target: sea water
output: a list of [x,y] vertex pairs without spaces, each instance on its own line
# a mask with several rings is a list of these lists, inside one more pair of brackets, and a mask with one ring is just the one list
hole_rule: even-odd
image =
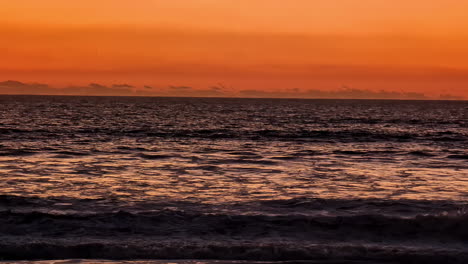
[[275,99],[108,97],[0,96],[0,260],[64,259],[102,259],[133,260],[178,259],[180,263],[196,263],[196,259],[216,261],[293,261],[348,260],[454,262],[468,259],[468,101],[317,100]]

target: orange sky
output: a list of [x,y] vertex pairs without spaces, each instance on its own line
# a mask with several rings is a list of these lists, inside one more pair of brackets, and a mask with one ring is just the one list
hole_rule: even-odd
[[373,91],[382,90],[404,92],[421,92],[429,95],[450,94],[468,97],[468,1],[454,0],[423,1],[419,0],[341,0],[337,1],[323,0],[138,0],[86,0],[74,1],[52,0],[14,0],[0,4],[0,81],[10,79],[28,82],[42,82],[58,86],[79,85],[92,82],[105,84],[126,83],[164,87],[171,85],[185,85],[201,89],[222,83],[234,91],[246,90],[278,91],[294,88],[328,90],[336,90],[344,85]]

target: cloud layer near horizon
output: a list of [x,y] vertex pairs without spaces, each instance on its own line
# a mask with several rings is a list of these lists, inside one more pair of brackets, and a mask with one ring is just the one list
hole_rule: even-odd
[[37,83],[25,83],[18,81],[9,80],[0,83],[0,94],[21,95],[69,95],[92,96],[157,96],[180,97],[227,97],[250,98],[318,98],[341,99],[393,99],[416,100],[462,100],[467,99],[462,97],[448,94],[444,94],[437,97],[431,97],[421,93],[414,93],[379,91],[374,91],[344,87],[340,89],[332,91],[326,91],[314,89],[305,90],[301,90],[297,88],[278,91],[255,90],[249,89],[237,91],[227,88],[222,85],[213,86],[205,89],[198,89],[188,86],[171,86],[160,88],[154,88],[150,86],[137,87],[129,84],[114,84],[110,86],[94,83],[84,86],[53,87],[47,84]]

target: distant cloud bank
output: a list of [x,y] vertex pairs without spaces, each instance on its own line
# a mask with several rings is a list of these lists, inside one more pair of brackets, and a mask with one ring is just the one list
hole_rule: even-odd
[[297,88],[287,89],[280,91],[248,90],[232,91],[227,89],[222,85],[213,86],[205,89],[198,89],[188,86],[171,86],[163,88],[156,88],[146,85],[141,87],[137,87],[129,84],[115,84],[108,86],[96,83],[91,83],[86,86],[72,86],[57,88],[47,84],[37,83],[25,83],[18,81],[9,80],[0,83],[0,94],[35,95],[75,95],[98,96],[163,96],[186,97],[237,97],[260,98],[306,98],[351,99],[376,99],[431,100],[466,100],[463,97],[449,94],[442,94],[437,97],[430,97],[420,93],[408,92],[374,91],[345,87],[338,90],[330,91],[325,91],[316,89],[302,90]]

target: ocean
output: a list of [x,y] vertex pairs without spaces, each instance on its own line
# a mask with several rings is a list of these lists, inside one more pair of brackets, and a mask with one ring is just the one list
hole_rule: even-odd
[[468,263],[468,101],[323,100],[276,99],[38,96],[5,96],[0,96],[0,258],[7,263],[330,263]]

